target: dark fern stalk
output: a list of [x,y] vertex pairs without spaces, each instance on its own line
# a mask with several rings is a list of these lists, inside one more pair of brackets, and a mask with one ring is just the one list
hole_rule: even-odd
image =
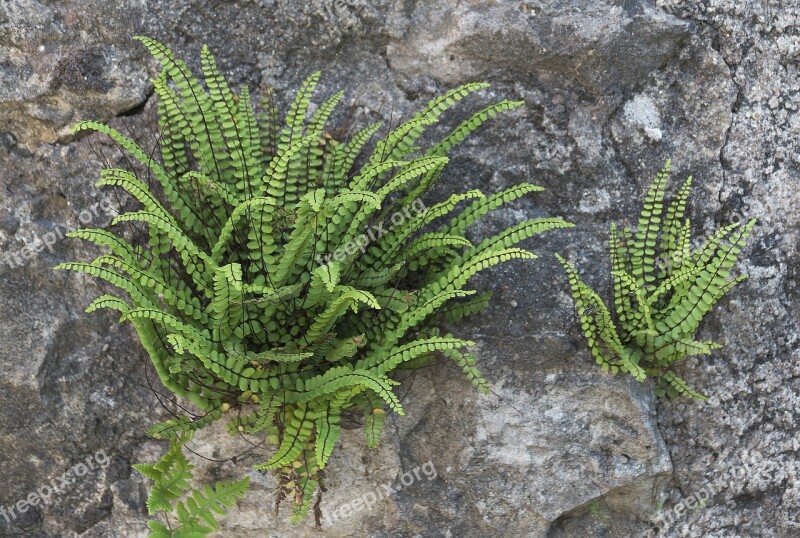
[[692,244],[689,218],[684,218],[693,178],[686,180],[672,201],[665,203],[665,191],[671,165],[668,160],[650,186],[635,229],[611,226],[610,243],[614,302],[613,315],[598,294],[581,281],[573,266],[557,255],[567,273],[583,331],[592,354],[603,369],[613,373],[626,372],[643,382],[648,377],[656,379],[656,391],[659,396],[681,394],[693,399],[707,399],[687,385],[673,370],[689,355],[707,355],[722,346],[717,343],[692,339],[703,318],[723,295],[747,275],[732,276],[731,272],[755,222],[737,223],[722,227],[697,248]]
[[[109,249],[91,263],[65,263],[58,266],[106,280],[121,290],[123,296],[102,295],[86,309],[117,309],[134,326],[164,386],[199,408],[197,414],[179,416],[148,430],[155,438],[172,438],[204,427],[234,410],[228,424],[232,433],[264,434],[278,446],[270,458],[256,468],[274,471],[279,483],[278,498],[292,501],[294,522],[302,520],[314,504],[322,471],[339,436],[342,412],[355,408],[365,414],[368,445],[378,444],[387,411],[404,414],[391,374],[400,367],[418,366],[440,353],[454,361],[479,390],[488,386],[467,349],[474,343],[439,331],[442,320],[457,321],[484,308],[491,295],[464,288],[474,274],[504,261],[537,257],[513,245],[539,232],[571,225],[558,218],[529,219],[474,245],[464,235],[467,228],[489,211],[542,188],[524,183],[487,197],[478,190],[457,194],[427,208],[419,200],[440,178],[450,149],[487,120],[522,103],[504,100],[477,112],[428,149],[419,146],[422,135],[444,112],[487,84],[466,84],[432,100],[423,110],[391,131],[368,152],[364,149],[381,124],[368,125],[346,142],[335,139],[325,127],[343,93],[335,93],[309,115],[309,106],[320,73],[313,73],[301,87],[281,124],[269,92],[256,112],[246,87],[235,95],[221,75],[207,47],[202,50],[202,82],[160,42],[139,37],[163,68],[154,83],[162,134],[159,160],[113,129],[95,122],[83,122],[74,129],[104,132],[148,169],[155,181],[154,189],[128,169],[104,169],[99,184],[124,188],[140,203],[142,209],[117,216],[112,223],[146,223],[150,240],[136,247],[109,230],[83,229],[70,234]],[[380,234],[366,232],[397,213],[404,215]]]

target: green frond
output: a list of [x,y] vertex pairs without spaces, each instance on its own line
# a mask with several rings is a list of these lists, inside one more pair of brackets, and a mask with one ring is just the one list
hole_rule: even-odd
[[372,294],[368,292],[350,287],[345,287],[340,295],[334,300],[329,305],[316,319],[305,335],[305,339],[309,342],[314,342],[329,331],[337,321],[348,309],[352,309],[354,313],[358,312],[358,303],[365,304],[368,308],[380,309],[380,304]]
[[443,314],[445,320],[449,323],[455,323],[466,317],[477,314],[486,308],[493,293],[488,291],[464,301],[452,301],[440,309],[440,313]]
[[[256,184],[259,195],[267,194],[280,201],[281,205],[291,208],[298,198],[297,194],[299,189],[300,174],[298,156],[303,154],[304,148],[316,142],[318,137],[308,136],[295,141],[292,137],[293,144],[283,149],[279,143],[279,154],[271,160],[263,178]],[[294,182],[289,184],[289,176],[294,177]],[[286,201],[287,191],[290,198],[291,202]]]
[[174,538],[204,537],[219,529],[218,517],[224,515],[249,488],[249,476],[237,481],[217,482],[214,487],[206,485],[198,489],[192,489],[190,483],[193,467],[183,455],[182,448],[192,438],[191,433],[172,437],[169,450],[156,464],[134,464],[133,467],[153,483],[147,502],[148,512],[152,515],[160,512],[169,513],[175,512],[177,523],[168,527],[155,519],[147,524],[151,530],[150,537],[155,538],[163,537]]
[[314,426],[314,417],[308,406],[301,403],[287,418],[281,444],[272,457],[266,462],[256,465],[255,468],[264,470],[280,468],[294,461],[303,450],[307,441],[311,438]]
[[169,452],[155,464],[134,464],[132,467],[154,482],[146,503],[148,511],[151,515],[161,511],[168,512],[172,510],[172,502],[179,498],[190,486],[188,482],[192,477],[191,471],[194,467],[188,462],[181,449],[189,437],[186,436],[182,438],[176,437],[171,441]]
[[194,419],[188,417],[183,415],[173,418],[150,427],[147,431],[148,435],[158,439],[170,439],[178,435],[193,432],[203,428],[221,417],[222,411],[222,404],[217,404],[203,415]]
[[106,135],[113,139],[118,145],[129,153],[153,173],[163,186],[169,184],[166,173],[161,165],[158,163],[133,141],[107,125],[92,121],[83,121],[73,126],[71,130],[76,134],[86,130],[96,131]]
[[[431,158],[421,158],[406,166],[402,167],[400,171],[377,190],[376,195],[378,203],[382,203],[392,192],[402,187],[408,182],[429,172],[435,169],[440,169],[444,167],[448,161],[445,157],[433,157]],[[367,218],[380,208],[380,204],[376,207],[374,204],[369,206],[363,205],[352,215],[350,227],[342,239],[340,243],[347,243],[353,240],[364,229]]]
[[443,113],[473,92],[490,87],[488,83],[469,83],[456,88],[440,96],[433,98],[424,109],[419,112],[409,121],[401,125],[388,136],[383,144],[379,144],[374,155],[389,159],[403,158],[410,154],[415,148],[414,144],[423,134],[427,126],[435,124]]
[[446,274],[423,289],[423,297],[433,296],[442,292],[460,290],[472,276],[478,272],[503,262],[515,259],[536,259],[537,256],[525,250],[518,248],[508,248],[494,251],[486,251],[468,259],[461,264],[451,267]]
[[532,219],[520,222],[495,235],[484,240],[478,246],[466,250],[461,259],[480,254],[484,252],[506,249],[538,233],[549,230],[554,229],[573,227],[575,225],[558,218],[545,218],[541,219]]
[[348,143],[341,145],[341,151],[337,153],[333,162],[333,168],[330,172],[330,177],[326,178],[326,188],[333,189],[341,186],[337,179],[349,177],[349,173],[361,151],[367,143],[383,125],[380,121],[368,126],[356,133]]
[[174,224],[168,219],[153,213],[142,211],[120,214],[112,220],[112,226],[122,222],[138,221],[150,225],[152,235],[155,231],[165,234],[182,259],[185,269],[200,290],[209,290],[210,275],[216,265],[209,255],[204,252]]
[[504,204],[509,203],[526,194],[542,191],[543,188],[532,184],[524,183],[509,188],[505,190],[487,197],[476,200],[459,215],[451,219],[449,223],[441,228],[440,231],[446,233],[454,235],[463,235],[468,227],[481,217]]
[[[190,294],[185,287],[174,287],[149,271],[142,270],[121,258],[111,255],[102,255],[92,262],[92,265],[106,265],[114,268],[122,274],[128,274],[142,289],[152,290],[156,295],[155,299],[173,308],[188,318],[203,323],[207,323],[208,317],[203,310],[198,298]],[[145,302],[138,306],[148,306]]]
[[694,400],[706,401],[708,398],[702,394],[695,391],[688,386],[685,381],[671,371],[667,371],[662,377],[665,382],[660,386],[664,387],[663,392],[670,395],[682,395]]
[[57,265],[54,269],[61,270],[70,270],[84,273],[105,280],[128,294],[135,304],[147,307],[155,306],[153,301],[147,292],[136,283],[131,280],[120,275],[115,271],[92,264],[76,262],[68,262]]
[[123,320],[148,319],[163,325],[171,330],[179,332],[189,338],[192,338],[198,341],[204,341],[209,338],[208,331],[199,329],[190,323],[185,323],[175,316],[155,308],[147,308],[143,307],[130,310],[123,315]]
[[85,310],[88,314],[102,308],[116,310],[124,314],[128,312],[131,308],[130,304],[116,297],[105,294],[93,300]]
[[469,118],[463,122],[453,131],[427,152],[431,155],[444,155],[448,153],[453,146],[464,141],[468,135],[477,129],[484,123],[490,119],[495,117],[498,113],[514,109],[524,104],[524,101],[515,101],[503,100],[493,104],[474,114]]
[[315,443],[316,457],[320,469],[324,469],[340,433],[340,411],[331,407],[330,401],[327,407],[324,411],[319,413],[315,423],[316,431],[316,441]]
[[662,225],[662,215],[664,211],[663,202],[665,194],[665,188],[669,175],[671,163],[667,161],[652,183],[645,198],[644,204],[639,217],[631,257],[631,273],[639,286],[650,285],[655,281],[656,276],[654,272],[656,255],[657,241]]
[[[230,244],[234,236],[236,228],[242,218],[248,216],[252,217],[258,210],[266,208],[271,212],[257,212],[259,219],[270,219],[270,214],[276,205],[275,199],[270,197],[255,197],[244,201],[237,205],[222,228],[217,241],[214,245],[211,251],[211,258],[217,262],[221,261],[226,248],[231,248]],[[272,237],[267,236],[263,239],[272,242]]]
[[490,386],[488,382],[480,371],[476,366],[476,361],[475,356],[471,353],[464,353],[458,349],[452,348],[441,350],[443,354],[454,361],[462,370],[467,378],[480,393],[487,394],[490,392]]
[[118,186],[123,188],[144,206],[145,211],[155,214],[164,219],[174,222],[173,218],[150,191],[147,186],[143,183],[133,174],[127,171],[119,169],[105,169],[100,172],[101,179],[95,184],[98,186]]
[[475,290],[446,289],[429,297],[424,294],[420,294],[415,303],[398,316],[391,315],[397,321],[390,321],[385,324],[382,335],[375,335],[373,348],[394,346],[399,341],[411,330],[415,329],[427,318],[432,315],[446,302],[452,299],[465,297],[474,294]]
[[[298,151],[292,152],[287,162],[287,168],[284,176],[278,181],[274,179],[270,184],[272,188],[269,193],[281,200],[282,204],[290,207],[299,200],[304,190],[306,163],[306,150],[309,145],[317,141],[319,134],[314,132],[306,133],[305,125],[307,112],[315,89],[321,75],[321,72],[315,72],[308,77],[301,86],[293,102],[285,119],[286,123],[280,134],[280,141],[278,145],[278,151],[289,151],[291,147],[296,147]],[[304,134],[306,142],[301,144]],[[278,189],[282,192],[274,192]]]
[[381,404],[380,408],[379,406],[374,408],[365,413],[365,432],[368,448],[376,448],[380,443],[386,417],[386,413]]
[[365,262],[379,268],[385,265],[391,265],[397,262],[396,258],[400,256],[400,250],[406,243],[411,236],[435,220],[445,215],[451,211],[462,201],[474,198],[481,198],[485,197],[480,191],[473,190],[466,192],[452,195],[446,200],[427,208],[422,212],[404,221],[385,235],[381,237],[369,248],[364,257]]
[[356,370],[367,370],[378,375],[383,375],[391,372],[401,364],[412,360],[422,355],[435,352],[462,348],[474,346],[474,342],[453,338],[434,337],[434,338],[416,340],[404,345],[395,348],[388,352],[384,349],[377,349],[355,364]]
[[376,374],[366,370],[355,370],[331,368],[327,373],[307,381],[305,385],[305,392],[298,397],[298,402],[303,403],[335,393],[345,388],[356,386],[363,386],[371,390],[385,401],[390,408],[400,415],[404,414],[403,408],[398,398],[394,393],[392,388],[395,383],[384,375]]
[[[728,244],[720,246],[715,255],[704,264],[702,269],[695,275],[691,285],[679,301],[673,301],[674,307],[668,314],[664,316],[656,328],[660,331],[669,334],[675,340],[683,339],[696,331],[702,319],[711,309],[717,301],[733,285],[741,279],[730,280],[730,271],[735,263],[756,221],[751,221],[743,227],[725,227],[737,232],[729,239]],[[702,253],[700,259],[700,264],[708,257]]]
[[235,502],[245,494],[249,487],[249,477],[234,481],[216,482],[214,489],[207,485],[200,489],[192,490],[191,494],[183,501],[179,501],[176,508],[179,522],[183,528],[191,525],[195,525],[200,521],[205,523],[208,533],[220,529],[216,517],[227,514],[227,509],[233,507]]
[[112,252],[131,265],[137,266],[141,267],[144,262],[141,258],[141,253],[136,250],[138,249],[119,236],[105,230],[89,228],[84,228],[66,233],[66,237],[82,239],[93,243],[100,246],[109,248]]
[[423,235],[411,242],[403,256],[402,261],[407,263],[421,256],[433,254],[444,248],[451,247],[473,247],[472,243],[464,237],[435,232],[431,232]]
[[660,246],[660,253],[667,259],[680,252],[681,248],[680,238],[682,234],[684,218],[688,200],[691,192],[692,178],[690,175],[680,188],[675,198],[668,206],[661,233]]

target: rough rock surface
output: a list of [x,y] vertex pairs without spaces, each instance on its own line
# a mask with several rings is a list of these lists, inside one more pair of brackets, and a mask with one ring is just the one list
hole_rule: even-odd
[[[41,503],[6,519],[0,511],[0,536],[146,536],[145,484],[129,463],[154,459],[164,448],[141,432],[163,413],[147,382],[145,354],[113,316],[81,312],[97,290],[92,281],[49,270],[57,262],[89,255],[84,246],[59,236],[82,225],[106,226],[119,199],[92,186],[103,161],[121,158],[102,137],[71,139],[66,128],[77,119],[107,120],[145,140],[152,135],[153,102],[148,81],[155,65],[130,35],[145,34],[165,41],[185,58],[196,58],[201,44],[208,43],[228,77],[254,88],[268,82],[283,96],[312,70],[323,69],[322,94],[343,87],[358,114],[393,121],[459,82],[488,80],[494,96],[523,99],[526,106],[482,130],[454,154],[443,188],[496,190],[526,180],[548,189],[498,214],[479,231],[486,233],[527,216],[560,215],[576,223],[574,229],[533,238],[528,245],[542,257],[534,263],[510,263],[476,279],[477,286],[496,289],[492,308],[456,332],[479,341],[479,361],[495,389],[490,396],[477,396],[455,368],[442,365],[418,372],[403,386],[408,415],[391,419],[381,448],[367,450],[361,430],[347,430],[331,462],[323,505],[325,536],[645,536],[791,537],[800,534],[800,397],[799,289],[800,193],[800,8],[796,1],[570,1],[252,0],[9,0],[0,4],[0,280],[0,506],[7,509],[101,451],[110,458]],[[551,253],[567,254],[595,288],[605,288],[607,225],[633,214],[648,179],[671,156],[678,176],[696,177],[692,208],[697,233],[736,218],[760,219],[742,268],[751,275],[706,320],[701,333],[727,345],[713,356],[688,363],[684,375],[712,398],[707,404],[653,398],[651,385],[602,374],[591,361],[578,332],[565,278]],[[318,536],[310,522],[293,528],[272,513],[272,479],[253,472],[253,489],[227,519],[220,536]],[[208,477],[237,476],[266,454],[257,450],[232,459],[250,447],[215,429],[197,437],[193,449],[224,464],[196,460]]]

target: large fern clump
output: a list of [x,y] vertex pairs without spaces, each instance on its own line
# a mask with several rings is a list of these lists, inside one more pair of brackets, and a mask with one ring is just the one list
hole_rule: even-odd
[[698,245],[692,240],[690,218],[684,218],[693,178],[686,180],[671,201],[665,202],[670,165],[668,161],[650,185],[636,227],[618,230],[612,223],[610,237],[614,316],[599,295],[580,279],[574,267],[560,256],[558,258],[566,270],[584,334],[595,359],[606,370],[616,373],[620,371],[629,373],[638,380],[655,378],[657,395],[682,395],[695,399],[707,399],[682,380],[673,370],[688,356],[709,354],[722,346],[716,342],[694,340],[694,335],[704,317],[721,297],[747,275],[732,276],[731,271],[756,221],[738,222],[722,227]]
[[344,93],[335,93],[311,112],[310,102],[320,75],[314,72],[302,85],[282,121],[268,90],[255,108],[247,87],[235,94],[220,73],[208,48],[201,50],[202,82],[165,46],[149,38],[138,37],[163,67],[154,82],[161,131],[160,150],[154,157],[114,129],[95,122],[80,123],[74,130],[106,133],[149,171],[145,178],[128,169],[103,169],[99,185],[123,187],[142,207],[114,218],[112,225],[130,223],[147,228],[147,241],[135,245],[109,230],[83,229],[70,234],[109,249],[91,263],[65,263],[58,266],[108,281],[125,293],[98,297],[86,310],[115,309],[133,324],[164,387],[196,404],[197,413],[178,416],[149,430],[154,437],[164,438],[199,429],[227,414],[231,432],[262,433],[278,447],[269,459],[256,467],[274,471],[280,483],[279,497],[292,500],[294,521],[302,520],[313,504],[321,477],[340,432],[343,411],[359,410],[365,416],[368,445],[378,444],[387,411],[403,414],[392,374],[396,369],[417,367],[439,354],[454,361],[478,389],[487,387],[468,349],[474,343],[440,332],[441,321],[453,322],[483,309],[491,295],[464,288],[475,273],[511,259],[532,259],[537,256],[514,245],[538,232],[572,225],[558,218],[528,219],[474,245],[464,234],[485,213],[541,188],[526,182],[487,197],[477,190],[455,194],[427,208],[420,198],[440,179],[450,149],[487,120],[522,103],[503,100],[475,113],[430,147],[420,147],[421,136],[447,110],[487,84],[469,83],[432,100],[425,108],[365,150],[381,124],[370,124],[343,141],[331,135],[325,126]]

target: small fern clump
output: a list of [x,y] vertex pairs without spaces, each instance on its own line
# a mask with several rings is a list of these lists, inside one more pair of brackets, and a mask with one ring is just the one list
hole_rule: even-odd
[[168,514],[173,512],[173,503],[176,521],[174,525],[166,525],[156,520],[148,522],[152,538],[195,538],[205,536],[219,529],[217,516],[222,515],[248,490],[249,477],[234,481],[217,482],[214,488],[206,485],[201,489],[191,489],[189,482],[193,478],[192,471],[193,467],[182,452],[183,445],[190,440],[193,431],[172,437],[169,451],[155,464],[133,464],[134,468],[154,483],[146,503],[150,514],[163,513]]
[[656,379],[656,391],[659,396],[681,394],[694,399],[707,399],[687,385],[673,369],[688,356],[709,354],[722,345],[707,341],[695,341],[693,337],[703,318],[720,298],[747,275],[731,276],[731,271],[756,221],[724,225],[698,247],[693,246],[689,219],[684,217],[692,183],[691,176],[686,180],[672,201],[665,203],[665,191],[671,165],[668,160],[650,186],[636,227],[619,230],[612,224],[610,238],[614,310],[613,316],[601,298],[580,279],[574,267],[560,256],[558,258],[566,270],[580,319],[581,327],[595,360],[611,373],[628,372],[641,382],[649,377]]
[[450,149],[490,118],[522,103],[503,100],[474,114],[426,150],[418,145],[427,127],[436,124],[445,111],[487,84],[467,84],[436,98],[411,119],[393,129],[364,156],[360,155],[381,124],[371,124],[343,141],[326,131],[327,121],[344,94],[337,92],[310,114],[310,102],[320,73],[305,80],[282,122],[268,90],[256,109],[246,88],[235,94],[221,75],[207,47],[202,50],[202,82],[160,42],[139,37],[163,68],[154,82],[161,130],[160,158],[153,157],[117,131],[96,122],[80,123],[75,131],[94,130],[107,134],[149,171],[145,179],[126,169],[103,169],[99,185],[123,187],[140,203],[142,209],[117,216],[112,224],[146,224],[148,240],[136,245],[107,230],[83,229],[70,234],[110,250],[90,263],[65,263],[58,266],[104,279],[124,292],[124,297],[102,295],[86,309],[117,309],[134,326],[164,386],[198,406],[197,414],[178,416],[149,430],[154,437],[171,438],[203,427],[228,414],[231,433],[262,433],[278,447],[272,456],[256,468],[274,471],[279,481],[279,497],[292,500],[294,522],[303,519],[317,497],[321,476],[340,433],[342,414],[350,409],[363,413],[368,445],[378,444],[387,411],[404,414],[391,376],[397,369],[418,367],[439,353],[455,362],[478,389],[487,385],[468,349],[473,343],[439,331],[442,320],[455,321],[483,309],[491,295],[464,288],[473,274],[504,261],[537,257],[513,245],[541,231],[571,226],[557,217],[526,220],[474,245],[464,236],[469,226],[489,211],[542,188],[524,183],[490,196],[472,189],[425,208],[420,199],[440,178]]

